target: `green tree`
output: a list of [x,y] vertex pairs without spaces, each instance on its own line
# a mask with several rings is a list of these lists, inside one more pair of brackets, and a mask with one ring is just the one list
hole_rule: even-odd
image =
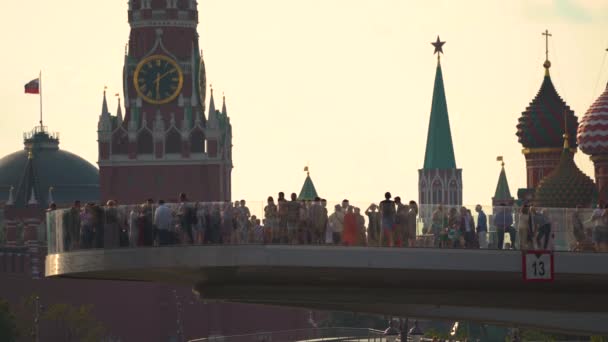
[[18,336],[17,331],[17,327],[15,322],[15,318],[11,312],[10,309],[9,303],[0,298],[0,341],[12,342],[16,340]]
[[49,332],[55,339],[67,342],[78,341],[86,342],[90,341],[93,342],[101,340],[104,336],[105,332],[104,326],[98,321],[97,321],[92,313],[92,306],[88,305],[74,306],[62,303],[52,305],[46,310],[42,316],[43,320],[50,325],[51,330]]

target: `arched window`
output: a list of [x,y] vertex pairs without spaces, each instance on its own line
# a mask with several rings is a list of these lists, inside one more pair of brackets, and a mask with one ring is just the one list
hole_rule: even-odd
[[148,130],[144,129],[139,134],[137,140],[137,153],[140,154],[152,154],[153,152],[154,146],[152,134]]
[[456,181],[452,180],[450,183],[449,187],[449,191],[450,205],[455,205],[459,204],[458,201],[458,190]]
[[191,134],[190,139],[190,149],[191,153],[205,153],[205,143],[204,139],[205,139],[203,132],[199,129],[195,129]]
[[430,204],[443,204],[442,187],[442,183],[438,180],[437,180],[433,182],[432,189],[432,193],[431,195],[432,199],[432,203]]
[[118,129],[112,136],[112,154],[128,154],[128,136],[127,132],[122,129]]
[[181,154],[182,150],[182,146],[181,137],[180,133],[175,129],[171,129],[171,131],[167,134],[165,144],[165,153],[168,154]]
[[427,202],[427,189],[426,182],[423,181],[420,186],[420,196],[419,200],[422,205],[422,203],[426,204]]

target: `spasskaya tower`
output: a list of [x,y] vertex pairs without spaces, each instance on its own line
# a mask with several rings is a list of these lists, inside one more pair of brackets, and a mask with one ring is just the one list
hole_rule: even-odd
[[232,131],[224,98],[221,110],[216,110],[212,88],[210,92],[208,113],[205,112],[206,90],[205,66],[199,49],[197,28],[198,20],[197,2],[193,0],[130,0],[128,14],[131,30],[123,67],[124,118],[120,102],[115,116],[109,113],[105,91],[98,126],[100,182],[102,201],[116,200],[121,204],[134,204],[143,202],[147,198],[175,200],[180,192],[186,192],[191,201],[231,201]]

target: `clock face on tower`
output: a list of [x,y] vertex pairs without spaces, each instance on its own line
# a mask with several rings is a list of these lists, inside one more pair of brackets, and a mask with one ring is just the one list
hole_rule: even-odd
[[165,104],[175,99],[179,94],[182,88],[183,82],[183,74],[178,64],[172,59],[163,55],[152,55],[144,59],[137,65],[134,75],[134,85],[138,95],[143,98],[146,102],[154,104]]

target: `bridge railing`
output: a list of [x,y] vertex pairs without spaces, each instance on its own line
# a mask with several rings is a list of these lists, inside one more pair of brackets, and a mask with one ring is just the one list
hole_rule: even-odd
[[[484,207],[478,213],[473,206],[469,211],[464,207],[432,206],[402,208],[393,220],[383,219],[378,211],[369,209],[358,213],[336,214],[333,207],[326,210],[319,204],[298,204],[294,210],[281,208],[262,211],[259,218],[255,218],[247,211],[226,203],[170,203],[160,209],[156,204],[112,206],[87,205],[48,212],[46,221],[48,250],[49,254],[96,248],[130,248],[198,244],[303,244],[382,247],[532,249],[549,249],[559,251],[608,251],[608,211],[583,208],[575,209],[533,208],[527,213],[516,207]],[[487,230],[482,229],[485,217]]]
[[372,342],[377,341],[385,341],[384,332],[378,330],[359,328],[334,327],[332,328],[317,328],[301,329],[267,332],[261,332],[249,334],[226,336],[220,336],[191,340],[189,342],[253,342],[292,341],[368,341]]

